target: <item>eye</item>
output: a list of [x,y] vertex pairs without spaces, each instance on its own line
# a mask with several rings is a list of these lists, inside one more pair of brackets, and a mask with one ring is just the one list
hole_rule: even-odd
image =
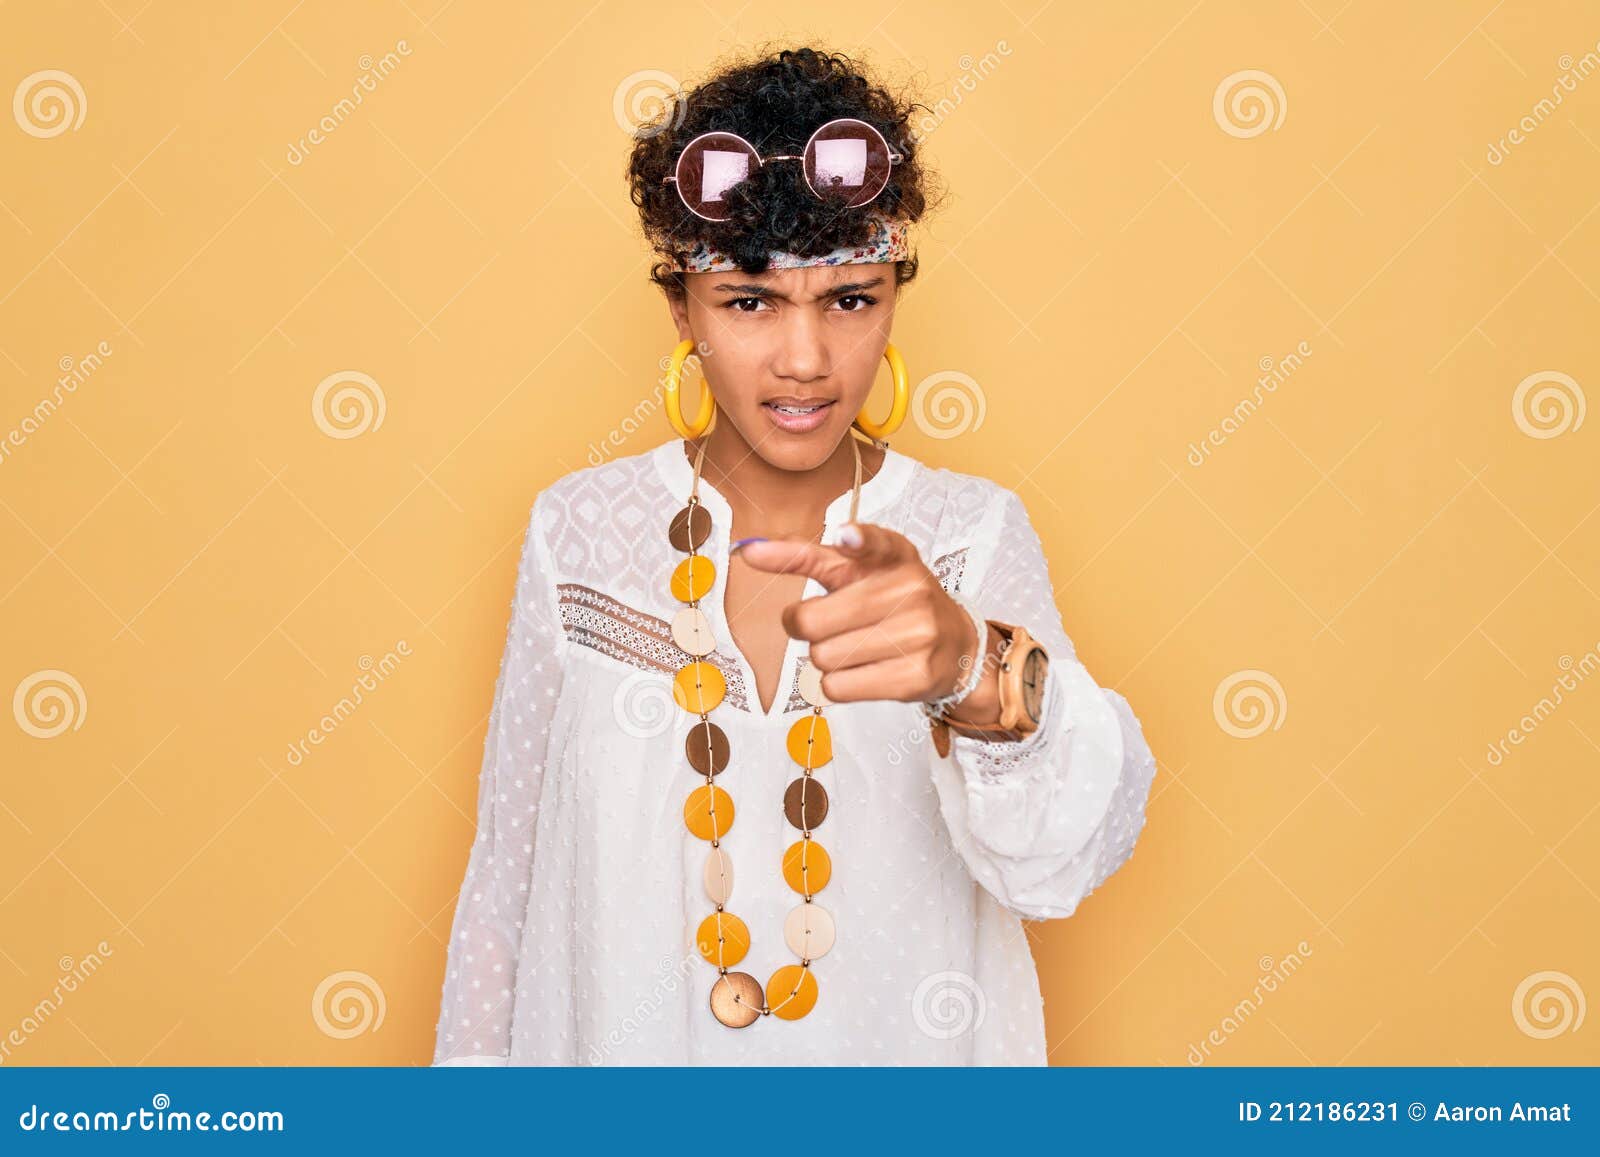
[[863,303],[859,308],[845,308],[842,312],[861,312],[877,303],[877,298],[864,294],[847,294],[837,299],[840,305],[846,302],[853,301]]
[[762,298],[751,296],[732,299],[725,303],[725,308],[739,312],[758,312],[760,308],[743,308],[743,303],[752,303],[757,307],[766,305]]

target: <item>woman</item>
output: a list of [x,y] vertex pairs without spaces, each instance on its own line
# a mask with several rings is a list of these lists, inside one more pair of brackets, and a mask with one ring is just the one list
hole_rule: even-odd
[[[1063,629],[1039,540],[1017,495],[988,479],[927,466],[885,444],[908,404],[904,366],[888,338],[899,287],[916,275],[906,230],[928,207],[907,107],[867,81],[846,58],[802,48],[723,69],[636,137],[629,178],[680,340],[668,369],[664,405],[679,438],[559,478],[534,500],[482,765],[478,827],[451,933],[435,1064],[1044,1064],[1041,993],[1021,921],[1064,917],[1127,858],[1141,826],[1154,763],[1128,703],[1090,678]],[[678,388],[685,357],[697,350],[710,394],[690,420]],[[864,411],[880,358],[890,361],[896,401],[882,424]]]

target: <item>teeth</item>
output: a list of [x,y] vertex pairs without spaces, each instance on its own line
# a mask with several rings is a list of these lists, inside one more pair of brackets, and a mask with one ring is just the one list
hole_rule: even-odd
[[774,409],[786,414],[797,415],[803,415],[812,413],[821,408],[821,405],[815,405],[807,407],[799,407],[780,404],[773,404]]

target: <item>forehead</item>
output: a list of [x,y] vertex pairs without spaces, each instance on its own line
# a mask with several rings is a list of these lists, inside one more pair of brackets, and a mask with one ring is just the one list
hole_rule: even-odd
[[892,264],[867,262],[826,266],[810,266],[772,270],[751,274],[738,270],[686,274],[691,289],[702,295],[720,295],[749,291],[749,287],[757,287],[792,300],[804,301],[823,296],[840,285],[876,281],[887,282],[892,280]]

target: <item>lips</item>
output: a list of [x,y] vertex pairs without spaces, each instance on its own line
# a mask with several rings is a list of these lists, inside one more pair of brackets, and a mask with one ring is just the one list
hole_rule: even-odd
[[803,398],[791,396],[785,396],[777,398],[769,399],[762,403],[763,405],[774,406],[789,409],[807,410],[830,404],[833,399],[819,397]]
[[789,432],[802,433],[818,428],[826,419],[835,400],[818,398],[800,398],[791,396],[768,400],[761,404],[777,427]]

